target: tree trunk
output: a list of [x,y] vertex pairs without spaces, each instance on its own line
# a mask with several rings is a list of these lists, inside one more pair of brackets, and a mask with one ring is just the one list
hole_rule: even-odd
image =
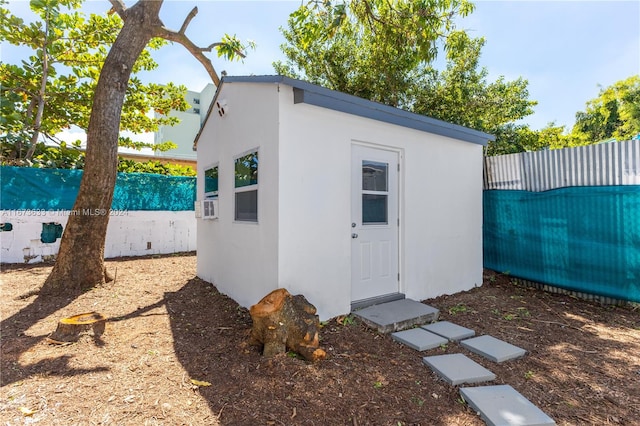
[[48,47],[49,43],[50,12],[50,6],[48,6],[46,14],[46,19],[44,32],[45,38],[42,48],[42,76],[40,84],[40,88],[38,94],[38,105],[33,125],[33,134],[30,141],[30,145],[25,156],[25,160],[31,160],[35,152],[42,124],[42,119],[44,111],[44,107],[46,102],[46,84],[48,79],[49,67],[48,55],[49,55]]
[[318,335],[319,319],[316,313],[316,308],[301,295],[292,296],[286,289],[277,289],[267,295],[257,304],[249,308],[253,323],[250,339],[250,344],[263,346],[263,356],[270,357],[284,352],[288,349],[296,352],[309,361],[315,361],[325,358],[326,352],[319,348],[319,339]]
[[139,2],[123,12],[124,24],[105,61],[96,87],[87,134],[86,164],[77,198],[62,237],[59,253],[55,266],[41,289],[41,294],[62,294],[77,293],[109,280],[104,266],[104,245],[117,172],[118,159],[117,154],[121,112],[131,72],[135,62],[158,28],[162,26],[158,15],[163,1],[152,0]]

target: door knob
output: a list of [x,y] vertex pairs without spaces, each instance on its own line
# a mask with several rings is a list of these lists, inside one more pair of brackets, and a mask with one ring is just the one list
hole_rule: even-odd
[[358,234],[356,233],[352,233],[351,237],[354,238],[352,239],[358,238]]

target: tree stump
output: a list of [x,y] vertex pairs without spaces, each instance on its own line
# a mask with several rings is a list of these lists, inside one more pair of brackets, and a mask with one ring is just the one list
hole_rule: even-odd
[[250,344],[263,346],[263,356],[270,357],[290,350],[299,354],[308,361],[316,361],[322,359],[326,356],[325,351],[319,348],[319,339],[318,335],[319,323],[319,318],[316,314],[316,308],[301,295],[292,296],[286,289],[276,289],[250,308],[253,325],[250,337]]
[[100,313],[94,312],[88,312],[61,319],[58,324],[56,329],[47,339],[49,343],[59,344],[64,343],[76,342],[82,333],[92,329],[94,338],[98,338],[104,333],[105,327],[106,317]]

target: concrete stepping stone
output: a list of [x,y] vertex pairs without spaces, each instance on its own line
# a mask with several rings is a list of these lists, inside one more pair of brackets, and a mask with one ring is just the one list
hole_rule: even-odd
[[376,329],[381,333],[387,333],[407,329],[417,325],[423,324],[437,320],[439,314],[439,310],[431,306],[409,299],[403,299],[372,306],[354,311],[353,315],[361,319],[367,325],[372,328]]
[[494,386],[483,386],[467,388],[460,388],[460,396],[477,412],[487,425],[494,426],[547,426],[556,425],[555,421],[509,385],[498,385]]
[[428,356],[423,358],[423,362],[427,365],[437,374],[447,382],[452,385],[457,385],[465,383],[477,383],[494,380],[496,375],[479,364],[462,354],[445,354],[447,355]]
[[525,355],[526,350],[513,345],[488,335],[481,336],[461,341],[460,344],[467,349],[492,361],[499,363],[509,360],[519,358]]
[[457,341],[471,337],[475,336],[475,331],[471,329],[452,323],[448,321],[441,321],[430,324],[421,326],[421,328],[446,338],[452,342]]
[[422,351],[438,347],[449,342],[447,339],[435,334],[420,328],[411,329],[397,332],[391,334],[392,339],[408,346],[418,351]]

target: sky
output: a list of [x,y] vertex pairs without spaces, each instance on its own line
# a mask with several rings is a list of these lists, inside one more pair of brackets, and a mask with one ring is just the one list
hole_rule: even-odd
[[[458,28],[467,30],[471,36],[486,38],[479,65],[487,68],[490,82],[503,75],[508,81],[521,77],[528,81],[530,98],[538,102],[533,114],[523,121],[538,130],[551,122],[572,128],[576,112],[584,110],[586,101],[597,97],[601,88],[640,73],[640,1],[496,1],[478,0],[473,14],[458,21]],[[226,33],[235,34],[242,40],[254,40],[258,45],[243,62],[227,62],[212,54],[213,63],[218,72],[226,70],[229,75],[255,75],[274,74],[273,61],[285,59],[279,46],[285,41],[278,28],[285,27],[289,15],[302,1],[213,1],[166,0],[160,14],[165,26],[177,30],[191,9],[196,5],[200,11],[188,28],[187,35],[198,45],[205,46],[220,39]],[[148,82],[184,84],[190,90],[200,91],[210,80],[202,65],[180,45],[169,45],[152,54],[159,64],[159,68],[141,77]],[[88,0],[83,9],[88,13],[101,13],[111,8],[107,0]],[[3,43],[0,53],[3,62],[14,63],[20,54],[19,50]],[[28,1],[14,1],[9,6],[13,12],[26,18],[29,14]],[[124,1],[130,6],[133,1]]]

